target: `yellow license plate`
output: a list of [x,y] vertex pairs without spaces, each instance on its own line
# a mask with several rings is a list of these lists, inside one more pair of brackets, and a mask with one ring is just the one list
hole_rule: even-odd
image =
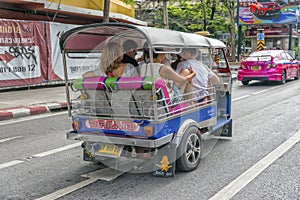
[[251,69],[254,70],[260,70],[260,66],[251,66]]
[[119,157],[122,151],[124,146],[120,146],[112,144],[102,144],[100,148],[97,152],[96,154],[99,155],[103,155],[113,157]]

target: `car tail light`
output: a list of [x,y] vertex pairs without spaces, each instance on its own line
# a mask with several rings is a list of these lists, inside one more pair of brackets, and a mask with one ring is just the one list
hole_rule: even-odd
[[276,68],[276,64],[272,63],[268,63],[270,64],[267,64],[266,68],[268,69],[272,68]]
[[155,129],[151,126],[145,126],[144,128],[144,132],[145,136],[149,137],[153,136],[154,130]]
[[74,130],[76,131],[80,129],[80,125],[79,121],[73,121],[72,124],[73,131]]
[[246,69],[246,65],[245,67],[244,63],[241,63],[239,67],[242,69]]

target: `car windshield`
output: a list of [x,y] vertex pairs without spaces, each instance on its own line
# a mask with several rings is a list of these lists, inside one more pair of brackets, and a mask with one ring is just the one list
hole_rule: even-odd
[[255,51],[257,52],[252,52],[246,60],[249,61],[269,61],[273,58],[271,57],[276,58],[276,56],[278,53],[279,52],[272,51]]
[[270,0],[259,0],[256,2],[270,2]]

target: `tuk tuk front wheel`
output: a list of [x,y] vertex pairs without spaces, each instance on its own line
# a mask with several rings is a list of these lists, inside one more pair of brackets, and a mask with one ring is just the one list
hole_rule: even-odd
[[196,169],[201,161],[202,151],[203,146],[202,141],[200,134],[200,132],[197,127],[193,126],[190,126],[186,131],[182,138],[181,142],[177,150],[177,154],[179,158],[177,159],[176,164],[178,170],[188,172]]

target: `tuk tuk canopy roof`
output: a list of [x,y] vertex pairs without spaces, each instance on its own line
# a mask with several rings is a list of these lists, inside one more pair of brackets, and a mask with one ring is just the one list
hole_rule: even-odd
[[66,52],[87,51],[91,51],[97,49],[99,44],[103,42],[108,39],[119,36],[127,37],[133,39],[142,40],[146,40],[151,48],[180,48],[203,47],[224,48],[226,47],[224,43],[218,40],[191,33],[187,33],[176,31],[164,29],[155,28],[151,27],[139,26],[121,23],[101,23],[99,24],[95,24],[78,27],[71,29],[63,34],[60,39],[60,44],[61,50]]

